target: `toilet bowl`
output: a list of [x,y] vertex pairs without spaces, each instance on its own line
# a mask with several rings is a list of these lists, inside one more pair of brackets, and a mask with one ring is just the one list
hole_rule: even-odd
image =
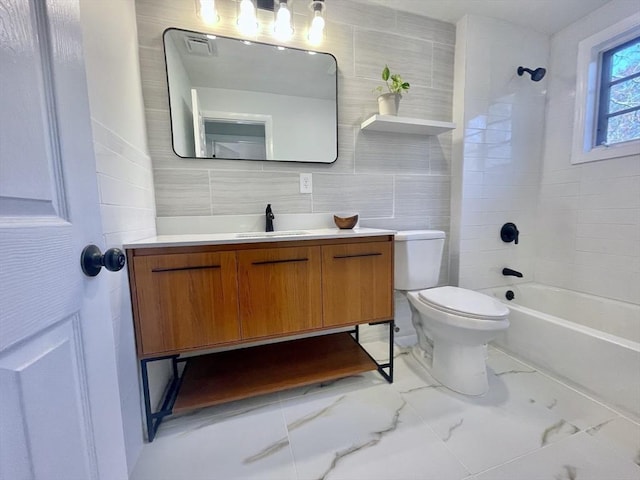
[[[469,290],[448,286],[407,293],[407,297],[412,307],[414,329],[422,335],[431,338],[431,355],[422,355],[432,376],[441,383],[454,391],[468,395],[482,395],[488,391],[488,385],[485,356],[487,343],[509,326],[507,307],[488,296]],[[420,348],[424,350],[419,341]]]
[[414,350],[414,354],[435,379],[452,390],[467,395],[481,395],[489,391],[486,368],[486,344],[509,326],[507,307],[492,297],[470,290],[452,286],[436,287],[444,243],[444,232],[428,230],[397,232],[395,247],[395,287],[406,295],[412,314],[412,322],[418,336],[418,343]]

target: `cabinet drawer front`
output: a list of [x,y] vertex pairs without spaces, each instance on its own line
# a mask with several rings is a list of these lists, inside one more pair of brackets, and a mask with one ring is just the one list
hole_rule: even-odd
[[393,259],[392,242],[370,242],[370,243],[323,246],[322,250],[324,327],[392,319],[393,315]]
[[134,267],[137,292],[139,345],[145,355],[206,347],[238,340],[240,336],[237,307],[237,277],[235,252],[218,252],[134,257]]
[[322,327],[321,274],[320,247],[289,247],[238,251],[238,264],[240,309],[240,317],[243,339],[247,339],[293,333]]

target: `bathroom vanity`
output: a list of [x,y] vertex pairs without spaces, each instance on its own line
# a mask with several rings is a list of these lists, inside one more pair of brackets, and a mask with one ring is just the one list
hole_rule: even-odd
[[[370,229],[341,230],[323,229],[286,232],[162,236],[126,245],[137,349],[140,361],[147,417],[148,438],[152,440],[162,418],[171,414],[289,388],[330,380],[377,369],[388,381],[392,381],[393,301],[393,231]],[[388,323],[390,333],[390,361],[383,365],[376,363],[358,343],[358,324]],[[167,359],[172,361],[174,375],[159,410],[155,412],[150,403],[147,363]]]

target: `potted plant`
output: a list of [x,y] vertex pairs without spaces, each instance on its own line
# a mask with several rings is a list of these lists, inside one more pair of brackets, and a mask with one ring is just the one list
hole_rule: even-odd
[[388,90],[388,93],[383,93],[384,87],[379,85],[374,91],[379,93],[378,99],[379,111],[380,115],[397,115],[398,111],[399,103],[403,93],[409,90],[410,86],[409,82],[404,82],[400,74],[391,74],[389,68],[386,64],[381,75]]

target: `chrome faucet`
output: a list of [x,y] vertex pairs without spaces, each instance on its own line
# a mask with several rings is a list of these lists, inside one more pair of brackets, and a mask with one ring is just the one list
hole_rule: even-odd
[[505,276],[514,276],[520,278],[524,277],[522,276],[524,275],[520,272],[513,270],[509,268],[503,268],[502,273]]
[[271,208],[271,204],[268,204],[266,208],[265,214],[266,220],[265,231],[268,232],[272,232],[274,231],[273,220],[275,217],[273,213]]

